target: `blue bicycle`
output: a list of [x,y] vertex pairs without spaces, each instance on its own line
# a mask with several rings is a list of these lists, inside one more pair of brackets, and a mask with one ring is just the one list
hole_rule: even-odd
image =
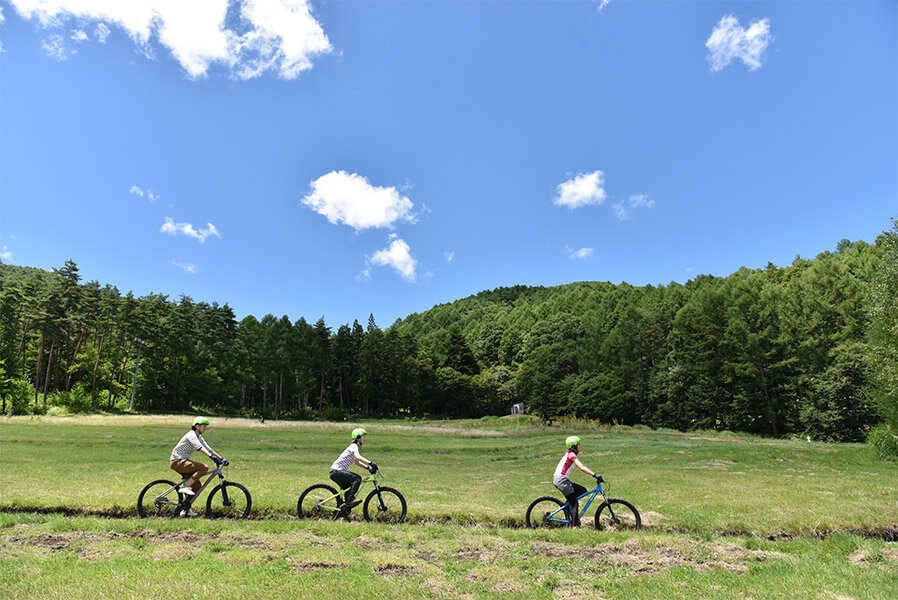
[[[581,503],[582,509],[579,514],[581,520],[597,496],[601,495],[603,500],[596,510],[595,517],[595,527],[600,530],[611,530],[616,531],[637,530],[641,529],[641,517],[634,505],[625,500],[617,498],[608,498],[602,484],[604,480],[599,476],[596,486],[578,497],[579,501],[589,496],[589,500]],[[527,528],[553,528],[570,527],[572,523],[571,514],[572,507],[569,503],[550,496],[544,496],[532,501],[526,512],[525,520]]]

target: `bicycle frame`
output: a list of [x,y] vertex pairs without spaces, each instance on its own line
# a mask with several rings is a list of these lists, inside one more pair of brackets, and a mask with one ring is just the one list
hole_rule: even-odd
[[[589,500],[584,504],[578,515],[578,520],[582,518],[586,513],[590,506],[597,496],[601,495],[604,502],[607,498],[600,482],[593,488],[588,490],[578,497],[578,501],[590,495]],[[547,516],[547,519],[553,521],[560,523],[568,523],[572,522],[564,517],[564,511],[571,508],[570,502],[565,502],[562,506]],[[561,519],[555,516],[561,514]]]
[[[211,483],[215,476],[218,476],[222,483],[225,481],[222,469],[223,465],[219,464],[216,469],[210,472],[207,478],[198,491],[192,496],[186,496],[184,501],[180,503],[175,503],[168,500],[168,495],[183,486],[189,478],[184,476],[180,482],[155,498],[158,505],[163,501],[172,504],[177,504],[183,508],[189,508],[193,502],[206,488]],[[226,504],[228,501],[226,488],[222,488],[222,494]]]
[[[321,500],[316,503],[316,507],[331,510],[334,512],[341,512],[346,508],[344,503],[345,499],[345,495],[348,490],[340,488],[337,493]],[[362,481],[356,493],[356,497],[362,497],[362,490],[366,488],[367,483],[372,482],[376,490],[379,490],[378,482],[383,478],[378,471],[363,478]],[[339,509],[324,505],[329,501],[338,497],[342,503]]]

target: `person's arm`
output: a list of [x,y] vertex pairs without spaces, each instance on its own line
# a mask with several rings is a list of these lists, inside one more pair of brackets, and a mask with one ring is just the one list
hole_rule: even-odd
[[358,449],[353,449],[353,456],[357,465],[367,468],[371,465],[371,461],[362,456],[358,451]]
[[197,440],[199,443],[200,447],[196,448],[202,453],[211,458],[215,459],[222,460],[222,457],[213,450],[204,439],[198,434],[196,434]]
[[578,458],[574,458],[574,464],[582,471],[592,477],[596,477],[596,474],[582,463]]

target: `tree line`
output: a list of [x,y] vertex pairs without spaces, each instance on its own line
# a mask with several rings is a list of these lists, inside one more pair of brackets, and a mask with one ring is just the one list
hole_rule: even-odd
[[702,275],[686,283],[655,286],[584,282],[548,288],[519,286],[495,289],[409,316],[382,330],[371,315],[364,327],[356,321],[333,330],[322,317],[313,323],[274,316],[236,318],[230,306],[153,294],[137,298],[110,285],[82,283],[76,263],[69,261],[52,272],[0,264],[0,393],[4,412],[41,412],[60,405],[72,410],[204,411],[274,418],[340,418],[350,415],[393,417],[473,417],[507,414],[512,403],[524,402],[528,411],[550,420],[566,416],[632,425],[686,429],[723,429],[779,436],[800,434],[831,441],[860,440],[867,429],[883,419],[898,428],[898,225],[872,243],[841,241],[835,250],[782,267],[744,268],[726,277]]

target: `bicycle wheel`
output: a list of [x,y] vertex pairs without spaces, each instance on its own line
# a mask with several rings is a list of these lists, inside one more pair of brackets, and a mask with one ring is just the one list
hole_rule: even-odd
[[251,509],[252,500],[249,491],[241,484],[234,482],[224,482],[213,489],[207,500],[206,509],[206,517],[212,519],[241,519],[247,517]]
[[340,510],[337,505],[338,498],[339,498],[337,490],[326,484],[316,484],[307,488],[300,496],[297,503],[297,512],[300,519],[334,519],[340,514]]
[[596,512],[595,521],[595,525],[598,530],[624,531],[633,530],[639,530],[641,527],[641,517],[637,509],[630,503],[622,499],[617,499],[611,498],[599,506]]
[[170,480],[160,479],[151,482],[145,486],[138,496],[137,505],[138,514],[141,518],[156,517],[174,517],[178,515],[180,502],[185,498],[177,491],[178,484]]
[[364,503],[363,509],[365,520],[370,521],[388,523],[401,523],[404,519],[406,515],[407,507],[406,501],[400,492],[390,487],[381,487],[372,491],[367,497]]
[[528,528],[558,528],[571,526],[571,514],[569,505],[553,497],[545,496],[536,499],[531,503],[526,512],[525,523]]

